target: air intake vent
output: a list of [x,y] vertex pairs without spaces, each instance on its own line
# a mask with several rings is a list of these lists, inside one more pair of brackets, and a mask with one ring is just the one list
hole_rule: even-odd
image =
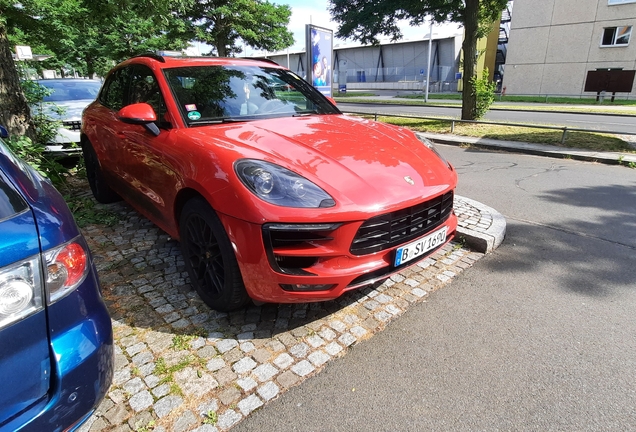
[[67,129],[75,131],[80,131],[81,129],[81,121],[64,121],[63,124],[63,126]]
[[297,224],[272,223],[263,225],[263,239],[269,261],[272,268],[279,273],[298,275],[314,275],[305,269],[309,268],[317,262],[315,252],[316,248],[333,240],[333,233],[341,224],[337,223],[329,224]]

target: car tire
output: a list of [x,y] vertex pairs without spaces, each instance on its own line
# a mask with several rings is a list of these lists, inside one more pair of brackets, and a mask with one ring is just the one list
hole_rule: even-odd
[[96,154],[90,142],[84,141],[82,144],[82,149],[85,163],[87,179],[93,195],[98,202],[106,204],[121,200],[118,194],[112,190],[105,180]]
[[225,312],[240,308],[247,304],[250,299],[246,292],[236,257],[229,239],[221,222],[211,206],[202,198],[193,198],[185,204],[180,217],[180,225],[181,248],[186,268],[192,284],[204,302],[215,310]]

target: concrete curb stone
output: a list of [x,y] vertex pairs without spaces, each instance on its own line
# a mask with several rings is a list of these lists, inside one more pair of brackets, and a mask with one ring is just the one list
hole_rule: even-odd
[[435,143],[453,145],[458,146],[467,144],[473,146],[486,149],[513,152],[548,157],[602,163],[612,165],[619,165],[623,164],[636,163],[636,154],[630,153],[608,152],[603,152],[580,149],[562,147],[551,145],[522,142],[498,140],[493,139],[443,134],[428,133],[418,132],[418,134],[427,138]]
[[457,231],[460,239],[463,237],[468,245],[475,250],[484,253],[490,253],[500,245],[504,239],[506,231],[506,222],[504,217],[494,209],[474,200],[465,197],[455,196],[454,208],[458,219],[458,227]]

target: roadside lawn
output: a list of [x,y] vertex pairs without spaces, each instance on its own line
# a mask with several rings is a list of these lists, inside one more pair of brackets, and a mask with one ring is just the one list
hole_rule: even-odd
[[[598,151],[604,151],[636,153],[635,143],[630,143],[610,134],[604,134],[581,132],[568,132],[564,144],[561,143],[562,131],[554,131],[522,127],[481,124],[466,124],[456,123],[452,133],[456,135],[535,143],[553,145],[565,147]],[[383,116],[377,116],[378,121],[405,127],[416,131],[451,134],[451,119],[429,120],[410,118]],[[366,118],[374,118],[373,114],[365,117]]]
[[[549,98],[550,105],[546,105],[544,97],[542,103],[524,100],[515,101],[507,96],[502,101],[497,100],[489,109],[494,110],[554,111],[562,112],[612,114],[627,115],[636,115],[636,100],[624,100],[611,103],[606,101],[601,104],[597,103],[592,99],[574,99],[574,103],[570,98]],[[460,95],[450,94],[429,94],[429,101],[425,103],[423,95],[401,95],[395,96],[391,99],[381,98],[375,98],[373,93],[352,92],[344,95],[340,94],[333,95],[336,102],[363,103],[394,105],[434,106],[449,107],[457,107],[461,105]],[[519,102],[523,103],[510,104],[505,102]],[[560,102],[561,99],[568,99],[568,101]]]

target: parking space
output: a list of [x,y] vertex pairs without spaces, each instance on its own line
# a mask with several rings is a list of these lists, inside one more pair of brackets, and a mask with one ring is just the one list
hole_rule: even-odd
[[419,264],[393,277],[378,288],[352,292],[335,301],[305,304],[251,306],[229,314],[214,311],[204,304],[190,287],[178,244],[126,204],[118,203],[104,207],[120,216],[120,222],[113,226],[91,225],[83,229],[88,240],[98,268],[105,298],[113,321],[116,354],[114,381],[105,400],[81,430],[155,431],[226,430],[291,387],[319,372],[330,361],[347,353],[348,348],[382,330],[387,324],[471,265],[482,256],[455,243],[449,244]]

